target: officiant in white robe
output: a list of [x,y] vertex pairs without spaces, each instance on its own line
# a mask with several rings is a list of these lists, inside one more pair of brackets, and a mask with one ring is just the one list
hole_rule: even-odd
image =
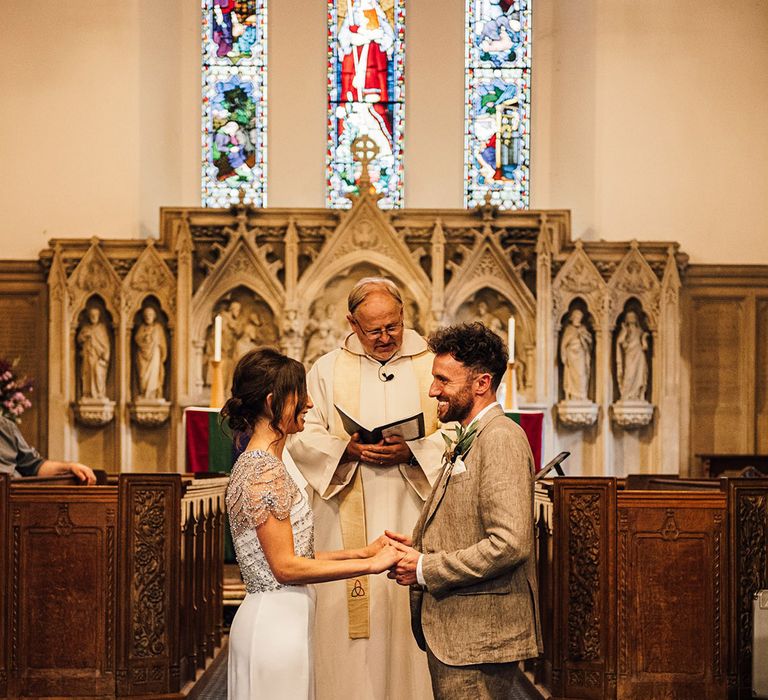
[[[291,437],[287,448],[313,490],[316,550],[358,548],[387,529],[410,533],[439,472],[444,443],[437,429],[437,403],[428,396],[433,358],[422,336],[404,326],[401,294],[390,280],[368,278],[358,283],[350,294],[348,319],[353,330],[341,347],[322,356],[307,374],[308,390],[315,405],[306,416],[305,430]],[[417,648],[410,630],[408,591],[381,576],[318,585],[315,633],[315,663],[318,700],[336,700],[340,698],[418,700],[432,697],[426,659]],[[424,412],[426,437],[379,446],[358,443],[345,432],[334,403],[367,428],[373,428]]]

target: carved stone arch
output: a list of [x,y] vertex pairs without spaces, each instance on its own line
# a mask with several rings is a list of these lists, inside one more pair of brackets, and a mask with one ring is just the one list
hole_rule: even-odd
[[649,328],[655,334],[659,328],[660,316],[661,284],[650,266],[639,250],[637,242],[633,241],[629,250],[620,263],[609,282],[610,297],[609,326],[614,329],[618,318],[623,312],[627,301],[632,298],[636,298],[646,315]]
[[557,274],[552,284],[553,292],[553,302],[552,313],[556,331],[560,330],[563,317],[574,300],[578,298],[583,299],[589,312],[596,321],[601,317],[603,310],[603,300],[606,295],[608,287],[594,264],[584,250],[581,241],[577,241],[576,247]]
[[[425,299],[428,306],[431,295],[431,284],[429,278],[391,225],[385,213],[376,206],[375,200],[365,195],[355,199],[352,209],[343,214],[339,225],[323,246],[320,252],[298,282],[297,293],[301,311],[306,315],[311,305],[323,291],[327,282],[343,272],[363,262],[380,267],[404,286],[412,297],[418,300]],[[421,308],[422,321],[426,321],[429,313],[429,308]]]
[[155,248],[154,241],[150,240],[128,273],[123,281],[123,305],[126,317],[130,326],[135,315],[142,306],[146,298],[152,296],[157,300],[168,319],[168,328],[173,327],[175,319],[176,303],[176,283],[175,278],[165,262]]
[[237,287],[245,287],[251,291],[268,305],[275,319],[280,317],[285,298],[284,289],[275,276],[243,237],[237,237],[234,243],[228,247],[212,274],[203,282],[192,297],[190,335],[193,342],[204,340],[207,327],[210,325],[213,309],[216,303]]
[[536,302],[534,296],[516,272],[508,258],[500,248],[494,239],[486,236],[469,254],[454,274],[445,291],[445,304],[447,317],[452,319],[461,305],[480,290],[486,288],[492,289],[508,300],[517,311],[519,326],[526,343],[535,343],[536,323]]
[[99,239],[93,239],[90,247],[70,276],[67,283],[71,302],[69,309],[69,327],[76,326],[79,315],[92,295],[97,293],[103,300],[106,308],[110,313],[115,324],[121,317],[121,308],[122,286],[119,277],[101,248]]
[[[384,269],[392,279],[415,299],[424,299],[429,304],[429,286],[423,271],[419,270],[425,279],[421,280],[416,278],[415,268],[404,264],[382,253],[368,251],[363,259],[358,255],[350,255],[337,259],[322,269],[322,275],[313,276],[313,279],[307,279],[305,283],[300,282],[298,289],[299,307],[303,313],[307,313],[311,305],[322,293],[326,284],[346,271],[357,266],[362,262]],[[429,309],[422,309],[421,313],[426,317]]]

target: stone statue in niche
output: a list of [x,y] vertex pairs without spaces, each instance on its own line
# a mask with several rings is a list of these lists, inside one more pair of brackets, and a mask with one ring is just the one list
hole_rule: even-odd
[[648,358],[649,342],[649,334],[642,325],[640,315],[636,310],[629,308],[626,312],[615,339],[616,379],[620,399],[612,405],[613,421],[623,428],[632,429],[648,425],[653,417],[653,406],[646,399],[649,374]]
[[284,313],[280,328],[281,333],[280,338],[280,347],[282,352],[288,356],[301,361],[303,340],[302,337],[302,323],[296,308],[287,308]]
[[563,367],[563,389],[565,400],[573,400],[584,401],[588,400],[588,395],[591,372],[591,357],[593,342],[592,335],[583,322],[584,314],[580,309],[576,308],[569,314],[568,321],[562,333],[560,344],[560,357]]
[[[508,341],[508,334],[506,324],[494,312],[490,311],[489,305],[484,299],[480,299],[475,305],[474,320],[479,321],[503,339],[506,344]],[[516,341],[515,346],[515,365],[516,379],[519,387],[529,387],[531,379],[527,370],[529,359],[529,353],[525,352],[525,360],[520,348],[520,344]],[[497,305],[496,311],[505,310],[501,305]],[[520,338],[518,333],[515,338]],[[508,316],[514,314],[508,313]]]
[[483,300],[477,301],[476,310],[476,319],[482,323],[487,327],[506,341],[507,339],[503,323],[499,318],[489,311],[488,304]]
[[239,359],[249,351],[255,348],[259,345],[260,329],[262,322],[261,318],[257,312],[252,312],[243,327],[242,331],[237,339],[236,338],[234,349],[233,364],[236,364]]
[[561,334],[559,348],[559,355],[562,367],[562,386],[564,399],[557,404],[557,412],[560,423],[569,427],[582,428],[590,426],[596,422],[598,414],[598,407],[589,397],[589,389],[592,370],[592,350],[594,342],[592,333],[587,325],[584,311],[577,307],[571,310]]
[[170,413],[170,402],[165,399],[165,379],[168,348],[166,329],[155,307],[147,305],[141,311],[141,320],[134,334],[134,363],[136,396],[130,407],[130,414],[134,422],[143,427],[153,428],[162,425],[168,420]]
[[648,333],[641,326],[636,312],[628,310],[622,323],[616,341],[616,374],[619,390],[620,399],[624,401],[644,401],[646,392],[648,377],[648,366],[646,354],[648,349]]
[[80,396],[74,407],[77,420],[82,424],[94,427],[102,426],[110,422],[114,415],[114,402],[107,397],[107,380],[111,357],[111,344],[110,333],[102,315],[102,309],[96,305],[90,305],[86,308],[85,317],[76,338],[80,360],[78,381],[80,385]]
[[80,348],[81,366],[80,376],[81,386],[81,397],[92,399],[107,399],[107,377],[111,354],[111,344],[107,327],[101,317],[101,311],[96,305],[87,309],[87,322],[81,328],[77,335],[77,342]]
[[221,313],[222,323],[221,358],[222,376],[225,393],[228,393],[237,357],[238,341],[244,330],[244,319],[242,315],[242,303],[234,299]]
[[304,357],[304,363],[306,367],[311,367],[315,361],[328,352],[338,347],[344,334],[338,330],[335,320],[334,308],[332,304],[317,306],[314,314],[307,324],[307,333],[308,339]]
[[156,310],[150,306],[146,306],[142,311],[142,323],[138,327],[134,336],[134,340],[136,347],[134,358],[138,388],[138,397],[142,399],[164,399],[165,364],[167,357],[167,343],[165,329],[158,320]]
[[203,352],[203,375],[205,384],[210,386],[210,362],[213,358],[214,346],[214,320],[217,315],[221,315],[222,323],[221,346],[221,371],[225,392],[229,391],[235,366],[240,358],[249,351],[261,345],[276,344],[278,335],[270,308],[259,296],[249,289],[240,287],[232,291],[214,305],[209,326],[206,331]]

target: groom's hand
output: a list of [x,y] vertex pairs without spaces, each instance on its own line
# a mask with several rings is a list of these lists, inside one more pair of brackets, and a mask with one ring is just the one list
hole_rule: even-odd
[[[394,545],[403,555],[403,556],[393,569],[394,573],[394,578],[399,585],[407,586],[414,585],[418,583],[416,575],[417,564],[421,553],[409,546],[396,541]],[[392,578],[390,571],[389,577]]]
[[399,533],[385,529],[385,535],[390,539],[405,545],[408,547],[412,547],[412,539],[407,535]]

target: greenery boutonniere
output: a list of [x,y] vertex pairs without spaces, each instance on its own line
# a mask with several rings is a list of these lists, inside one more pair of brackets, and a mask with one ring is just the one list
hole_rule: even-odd
[[441,433],[446,444],[446,450],[443,456],[443,460],[444,464],[454,464],[458,458],[462,458],[469,450],[473,442],[477,432],[476,425],[471,425],[468,429],[461,425],[457,425],[454,429],[456,436],[453,440],[446,432]]

